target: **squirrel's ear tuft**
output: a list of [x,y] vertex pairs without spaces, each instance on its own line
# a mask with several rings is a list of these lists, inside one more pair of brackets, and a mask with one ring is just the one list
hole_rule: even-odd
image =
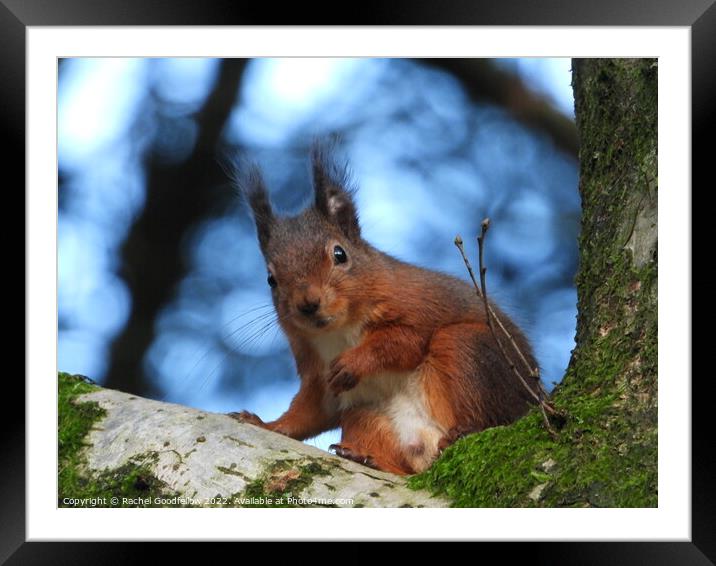
[[315,192],[315,206],[319,212],[344,233],[347,238],[354,241],[360,239],[360,227],[356,208],[353,199],[354,190],[350,185],[350,175],[347,162],[339,166],[333,158],[331,150],[324,145],[317,143],[313,147],[311,153],[313,180]]
[[230,174],[241,197],[247,201],[252,209],[261,249],[265,252],[274,220],[274,215],[260,169],[256,164],[243,159],[236,159],[233,164]]

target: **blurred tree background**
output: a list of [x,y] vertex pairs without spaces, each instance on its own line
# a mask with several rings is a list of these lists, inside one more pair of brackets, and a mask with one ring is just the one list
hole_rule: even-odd
[[[388,254],[467,279],[464,266],[452,242],[459,232],[474,252],[481,219],[489,215],[493,221],[486,252],[489,292],[526,330],[533,343],[548,390],[561,379],[574,346],[577,254],[580,202],[577,187],[577,147],[569,59],[223,59],[145,59],[91,58],[59,60],[58,370],[87,375],[108,387],[217,412],[249,409],[268,421],[284,411],[299,385],[289,348],[273,318],[264,266],[251,219],[220,166],[221,156],[239,149],[260,162],[277,209],[293,214],[307,204],[311,193],[307,156],[313,138],[339,134],[358,186],[357,203],[366,239]],[[324,448],[337,437],[333,432],[310,442]]]

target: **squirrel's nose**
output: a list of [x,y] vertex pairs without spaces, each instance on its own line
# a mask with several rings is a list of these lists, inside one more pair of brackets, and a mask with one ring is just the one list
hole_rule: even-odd
[[298,306],[298,310],[305,315],[309,316],[316,313],[320,305],[320,299],[315,299],[313,300],[307,300]]

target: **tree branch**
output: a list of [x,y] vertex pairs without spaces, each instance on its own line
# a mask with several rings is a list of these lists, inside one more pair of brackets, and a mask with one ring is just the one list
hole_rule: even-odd
[[[84,446],[79,459],[81,463],[72,473],[81,476],[84,487],[96,484],[95,496],[105,498],[107,507],[115,506],[110,501],[116,493],[106,492],[107,476],[118,476],[123,485],[133,476],[145,486],[152,486],[143,500],[179,501],[188,506],[233,506],[446,507],[450,502],[425,492],[408,488],[404,478],[363,466],[279,434],[239,422],[227,415],[206,412],[183,406],[140,398],[126,393],[92,386],[94,391],[77,395],[65,411],[78,407],[78,414],[100,414],[99,421],[88,424],[86,437],[72,440],[79,446]],[[78,498],[81,494],[65,493],[61,482],[59,496],[60,504],[67,498]],[[66,439],[70,431],[62,427],[71,420],[60,418],[60,437]],[[69,386],[61,384],[60,397],[67,393],[62,387],[73,387],[72,377]],[[93,412],[85,404],[98,404]],[[75,420],[71,427],[81,429]]]
[[461,81],[473,101],[494,104],[503,108],[527,128],[539,130],[547,134],[556,146],[571,157],[577,159],[579,147],[576,126],[573,120],[554,108],[550,101],[528,89],[520,78],[509,72],[500,69],[487,59],[473,58],[432,58],[419,60],[424,64],[447,71]]

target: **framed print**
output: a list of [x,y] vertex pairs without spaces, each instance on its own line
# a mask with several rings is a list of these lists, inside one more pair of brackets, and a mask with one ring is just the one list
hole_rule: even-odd
[[[631,562],[707,564],[715,559],[712,471],[703,380],[690,376],[691,170],[705,172],[705,144],[699,141],[712,107],[714,80],[710,71],[716,13],[710,4],[550,8],[414,6],[395,12],[382,7],[343,26],[266,25],[264,14],[240,14],[222,3],[180,3],[170,12],[127,2],[121,9],[79,1],[51,7],[27,1],[0,5],[8,161],[26,187],[26,414],[9,423],[2,488],[3,559],[13,563],[43,562],[43,548],[89,564],[111,555],[132,558],[131,540],[407,540],[500,541],[508,556],[593,563]],[[460,382],[460,375],[483,375],[453,352],[482,333],[500,347],[480,349],[497,381]],[[553,68],[569,97],[566,112],[539,81]],[[593,378],[593,387],[571,389],[570,380],[537,387],[565,371]],[[477,276],[472,282],[452,238],[460,231]],[[567,463],[560,433],[585,449],[583,458]],[[464,281],[465,306],[456,309],[456,287],[436,271]],[[84,423],[66,419],[78,407],[99,412]],[[603,251],[610,245],[634,259],[628,268]],[[640,161],[638,174],[618,172],[620,158]],[[374,406],[366,376],[383,376]],[[359,507],[363,509],[237,509],[255,507]],[[313,375],[323,376],[318,395],[304,389]],[[603,417],[627,409],[631,421]],[[568,475],[580,489],[562,489]],[[657,255],[665,267],[657,286]],[[422,387],[414,395],[405,374]]]

